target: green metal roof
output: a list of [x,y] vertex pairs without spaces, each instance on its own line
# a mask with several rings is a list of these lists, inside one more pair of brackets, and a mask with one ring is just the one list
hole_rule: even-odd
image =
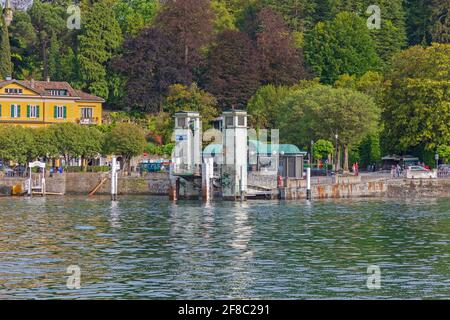
[[211,144],[207,146],[203,152],[205,154],[216,154],[216,155],[221,153],[222,151],[222,145],[220,144]]
[[[303,155],[307,153],[302,151],[296,146],[291,144],[266,144],[259,141],[251,140],[250,139],[249,144],[250,150],[256,150],[257,154],[272,154],[273,150],[283,155]],[[222,153],[222,144],[211,144],[206,147],[203,153],[206,154],[218,154]]]

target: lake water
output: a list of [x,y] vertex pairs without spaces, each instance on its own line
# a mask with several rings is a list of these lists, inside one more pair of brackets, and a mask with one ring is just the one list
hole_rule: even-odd
[[[345,200],[306,202],[259,201],[242,203],[222,202],[206,205],[196,202],[171,203],[164,198],[150,197],[121,197],[118,203],[112,204],[106,196],[89,199],[83,197],[41,198],[0,198],[0,298],[18,299],[25,298],[58,298],[186,299],[247,298],[251,299],[374,298],[450,298],[450,199],[398,200]],[[67,267],[77,264],[81,271],[81,289],[67,289]],[[381,272],[381,289],[369,290],[367,286],[367,267],[377,265]]]

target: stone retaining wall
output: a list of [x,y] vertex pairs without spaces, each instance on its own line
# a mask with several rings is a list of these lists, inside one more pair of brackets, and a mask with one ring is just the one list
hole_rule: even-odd
[[[326,184],[312,185],[312,197],[317,199],[332,198],[377,197],[450,197],[450,178],[444,179],[391,179],[381,178],[375,180],[356,183],[344,183],[341,179],[339,184]],[[46,178],[47,191],[66,194],[80,194],[87,195],[104,178],[108,178],[103,186],[98,190],[97,195],[110,195],[110,180],[107,173],[66,173]],[[119,177],[119,194],[152,195],[168,195],[170,184],[168,173],[149,173],[141,177],[131,177],[127,176]],[[288,199],[306,199],[306,184],[304,180],[290,179],[289,187],[280,189],[282,197]],[[2,177],[0,181],[0,186],[12,187],[19,184],[24,187],[26,178],[8,178]]]
[[[102,195],[110,194],[110,190],[111,182],[108,173],[66,173],[62,174],[56,174],[52,177],[46,176],[46,191],[49,192],[67,194],[82,194],[87,195],[105,178],[107,179],[100,189],[95,194]],[[154,195],[167,195],[170,186],[169,175],[166,173],[149,173],[141,177],[120,176],[118,182],[119,190],[119,194]],[[26,178],[0,178],[0,186],[7,186],[22,185],[24,188]]]
[[[342,183],[342,180],[337,184],[311,185],[311,189],[312,197],[317,199],[334,198],[380,197],[450,197],[450,179],[422,179],[418,180],[404,179],[377,179],[377,180],[355,183]],[[306,199],[306,189],[304,183],[297,183],[299,187],[282,188],[281,192],[281,197],[289,200],[296,199]]]

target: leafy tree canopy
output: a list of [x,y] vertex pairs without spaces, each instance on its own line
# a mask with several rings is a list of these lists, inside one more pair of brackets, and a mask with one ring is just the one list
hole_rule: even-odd
[[315,73],[320,77],[323,82],[331,84],[341,75],[346,73],[352,75],[362,76],[366,71],[379,69],[380,65],[380,60],[376,52],[376,48],[366,24],[365,20],[352,13],[344,12],[339,14],[331,21],[323,23],[319,22],[311,32],[306,35],[304,48],[306,61]]

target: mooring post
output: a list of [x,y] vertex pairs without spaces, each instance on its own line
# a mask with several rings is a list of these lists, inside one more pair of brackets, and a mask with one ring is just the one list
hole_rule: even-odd
[[204,161],[202,168],[202,199],[204,202],[208,202],[212,200],[213,196],[212,186],[212,182],[214,166],[214,159],[212,158],[205,158]]
[[117,186],[118,188],[117,179],[117,159],[114,155],[112,158],[111,173],[111,199],[112,201],[116,201],[117,199]]
[[32,166],[29,166],[29,171],[30,169],[29,173],[28,186],[28,196],[32,197]]
[[242,164],[240,167],[240,177],[239,181],[240,193],[240,200],[241,202],[245,200],[245,189],[243,179],[244,181],[244,172]]
[[311,200],[311,168],[307,168],[306,170],[307,180],[307,200]]

